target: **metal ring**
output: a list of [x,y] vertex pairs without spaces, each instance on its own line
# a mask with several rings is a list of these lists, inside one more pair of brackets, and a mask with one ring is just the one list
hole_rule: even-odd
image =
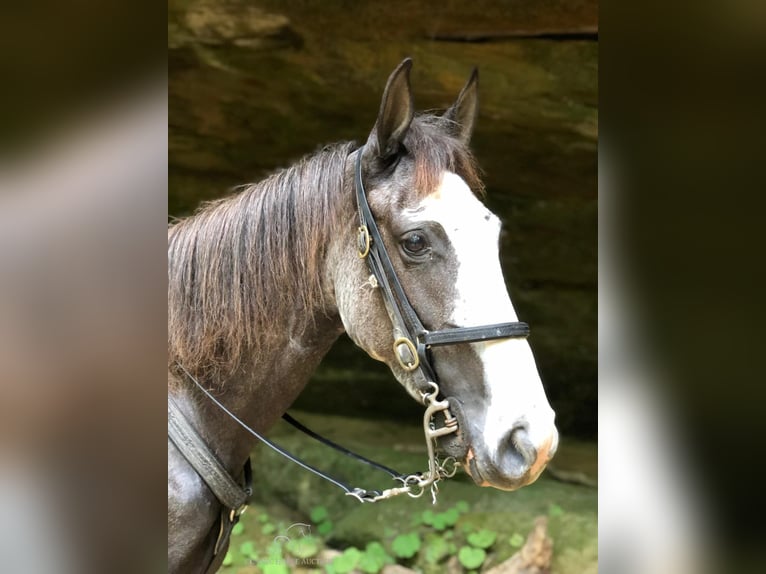
[[417,491],[413,491],[411,486],[410,489],[407,493],[411,498],[418,498],[422,496],[424,494],[425,490],[423,486],[417,485],[414,487],[421,489]]
[[240,516],[246,511],[249,506],[247,503],[244,503],[235,509],[232,509],[230,513],[230,521],[233,522],[235,518]]
[[[416,347],[412,341],[405,337],[400,337],[395,340],[393,346],[394,353],[399,363],[405,371],[410,372],[415,370],[419,365],[419,358]],[[404,363],[398,351],[398,346],[405,345],[411,352],[414,358],[414,362],[410,364]]]
[[424,404],[429,404],[433,402],[438,395],[440,390],[438,384],[433,381],[427,381],[427,383],[432,390],[432,392],[420,392],[423,396],[423,400]]
[[455,457],[450,456],[445,459],[439,463],[439,474],[444,478],[451,478],[456,474],[458,466]]
[[359,241],[357,246],[358,250],[358,254],[359,258],[364,259],[369,253],[371,245],[371,241],[368,228],[365,226],[361,226],[357,228],[359,233],[358,239]]

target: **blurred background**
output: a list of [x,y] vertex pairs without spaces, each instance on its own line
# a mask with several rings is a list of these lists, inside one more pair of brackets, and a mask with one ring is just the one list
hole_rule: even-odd
[[[508,286],[519,317],[532,326],[531,344],[563,438],[552,473],[546,473],[537,484],[514,494],[475,488],[465,475],[443,486],[438,512],[463,501],[470,509],[455,528],[467,522],[499,533],[484,569],[499,563],[519,549],[508,542],[513,535],[526,537],[536,516],[548,515],[556,549],[554,559],[558,572],[592,572],[596,566],[597,402],[597,228],[598,58],[597,5],[595,0],[528,2],[344,2],[202,0],[169,3],[169,173],[168,210],[170,218],[188,216],[201,202],[231,194],[235,186],[256,181],[325,144],[342,140],[364,141],[375,121],[386,78],[406,55],[414,59],[412,78],[416,110],[444,109],[453,102],[475,65],[480,72],[480,110],[472,146],[485,173],[488,205],[505,223],[500,252]],[[385,366],[372,360],[343,335],[292,409],[336,440],[398,467],[418,468],[424,464],[419,429],[423,408],[406,395]],[[401,535],[413,527],[410,519],[430,506],[430,501],[398,500],[363,508],[261,448],[256,452],[257,508],[232,546],[233,567],[246,565],[253,540],[262,559],[270,538],[261,536],[262,525],[309,519],[313,508],[326,508],[335,526],[326,541],[335,549],[381,541],[390,549],[383,524]],[[355,467],[278,425],[271,435],[318,465],[359,482],[381,485],[381,478]],[[422,560],[404,563],[437,572],[446,567],[449,552],[431,565]]]
[[[366,137],[386,75],[405,54],[415,58],[413,81],[418,108],[443,107],[452,101],[474,64],[481,68],[482,108],[474,142],[489,190],[488,203],[505,219],[504,266],[515,305],[534,330],[532,344],[565,435],[555,462],[583,483],[595,474],[595,298],[596,5],[586,2],[404,3],[306,2],[154,2],[84,1],[9,4],[0,20],[0,495],[0,549],[5,570],[16,572],[163,572],[166,548],[165,280],[167,216],[188,215],[201,200],[226,194],[232,186],[257,179],[325,142]],[[720,554],[720,571],[763,572],[763,502],[759,461],[764,427],[761,352],[764,325],[762,229],[765,17],[763,1],[605,3],[598,12],[599,126],[599,565],[604,572],[701,572]],[[341,342],[299,405],[310,422],[334,437],[359,436],[350,446],[406,468],[420,468],[423,450],[415,431],[420,413],[375,364]],[[489,550],[497,558],[514,552],[536,516],[545,515],[554,545],[554,572],[594,570],[596,489],[545,475],[533,486],[508,496],[477,488],[458,477],[443,486],[439,512],[457,509],[468,530],[486,525],[497,535]],[[425,500],[357,510],[363,520],[340,525],[346,509],[328,507],[321,521],[314,480],[259,451],[266,488],[235,549],[290,517],[322,525],[330,517],[349,546],[391,534],[375,522],[396,519],[398,532],[424,531]],[[311,395],[327,388],[341,388],[352,408]],[[299,451],[307,442],[279,426],[274,435]],[[303,452],[339,472],[358,472],[322,454]],[[367,390],[386,396],[386,410],[371,410]],[[340,503],[336,491],[318,491],[325,501]]]

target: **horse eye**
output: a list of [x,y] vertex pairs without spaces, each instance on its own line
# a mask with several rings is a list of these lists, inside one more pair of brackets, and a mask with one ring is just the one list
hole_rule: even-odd
[[404,238],[402,243],[406,252],[412,255],[420,255],[425,251],[428,245],[426,240],[423,234],[418,232],[412,232]]

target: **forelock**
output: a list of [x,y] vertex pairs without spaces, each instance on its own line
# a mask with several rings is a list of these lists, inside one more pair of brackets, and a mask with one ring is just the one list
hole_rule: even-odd
[[403,143],[406,149],[414,157],[414,191],[423,197],[438,189],[444,172],[453,172],[460,176],[477,196],[483,196],[484,188],[476,160],[466,144],[449,133],[447,120],[432,114],[422,114],[414,118]]

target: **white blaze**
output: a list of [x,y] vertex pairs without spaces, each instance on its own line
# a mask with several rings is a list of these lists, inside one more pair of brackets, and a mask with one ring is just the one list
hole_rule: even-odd
[[[452,172],[446,172],[438,189],[426,198],[411,212],[418,220],[438,222],[447,234],[457,258],[456,298],[452,322],[458,326],[477,326],[518,320],[505,285],[499,259],[499,243],[500,221],[475,196],[462,178]],[[498,341],[474,344],[483,366],[489,398],[483,438],[487,449],[493,455],[503,439],[515,425],[525,424],[532,443],[537,447],[542,446],[554,432],[554,414],[546,397],[529,344],[524,339],[509,339]],[[554,437],[552,447],[553,452],[558,439]]]

